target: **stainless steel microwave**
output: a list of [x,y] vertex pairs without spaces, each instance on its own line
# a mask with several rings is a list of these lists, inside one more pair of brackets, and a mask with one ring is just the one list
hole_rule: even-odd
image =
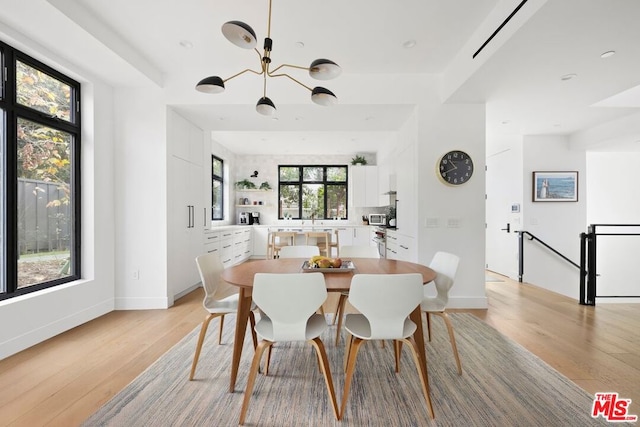
[[384,214],[369,214],[369,224],[372,225],[385,225],[387,224],[386,219],[386,215]]

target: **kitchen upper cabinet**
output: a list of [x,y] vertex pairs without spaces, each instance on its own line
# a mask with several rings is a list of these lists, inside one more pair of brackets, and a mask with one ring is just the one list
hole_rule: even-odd
[[350,169],[350,179],[352,183],[352,203],[354,207],[374,207],[379,206],[380,200],[378,170],[378,166],[352,166]]
[[204,135],[203,131],[192,124],[174,111],[170,109],[168,117],[168,132],[170,151],[172,155],[188,162],[199,166],[203,166],[204,156]]

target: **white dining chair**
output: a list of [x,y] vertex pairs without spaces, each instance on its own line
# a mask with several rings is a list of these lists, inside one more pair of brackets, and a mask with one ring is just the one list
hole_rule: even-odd
[[[353,276],[350,289],[349,301],[360,313],[346,314],[345,329],[349,334],[345,355],[346,375],[340,413],[342,419],[344,415],[354,373],[358,351],[365,342],[372,340],[394,340],[395,358],[395,372],[399,372],[400,353],[402,348],[401,343],[406,343],[411,350],[421,383],[430,416],[434,419],[434,414],[429,391],[428,376],[421,370],[419,351],[417,344],[412,336],[417,331],[417,326],[408,316],[419,306],[423,296],[422,275],[417,273],[407,274],[357,274]],[[368,366],[362,375],[367,375]]]
[[[239,288],[231,285],[223,281],[220,277],[220,275],[224,269],[223,265],[217,253],[208,253],[195,258],[196,263],[204,289],[205,295],[203,302],[203,306],[208,313],[203,322],[197,343],[191,370],[189,380],[193,380],[204,340],[209,324],[214,318],[219,317],[220,319],[218,342],[220,345],[222,337],[224,322],[224,315],[237,312],[238,304],[238,296]],[[252,305],[249,319],[252,325],[255,325],[255,317],[253,312],[256,308],[255,304]],[[257,345],[257,338],[254,331],[252,335],[255,349]]]
[[[279,257],[284,259],[289,258],[310,258],[314,256],[320,255],[320,250],[318,246],[312,245],[298,245],[296,246],[285,246],[281,248],[279,253]],[[325,316],[324,308],[322,305],[319,310],[322,315]]]
[[309,258],[313,256],[320,255],[320,250],[318,246],[312,245],[297,245],[295,246],[285,246],[280,248],[279,254],[279,258]]
[[421,309],[425,314],[427,325],[427,332],[428,340],[431,341],[431,314],[440,316],[444,321],[446,325],[457,366],[458,374],[462,374],[461,362],[458,353],[453,326],[449,317],[445,310],[448,303],[448,294],[454,283],[455,277],[459,263],[459,258],[457,255],[445,252],[437,252],[434,256],[429,266],[437,275],[433,281],[437,292],[436,297],[431,297],[427,295],[428,291],[432,286],[430,282],[424,286],[424,295],[421,304]]
[[244,423],[264,349],[269,349],[264,375],[268,375],[270,349],[275,342],[290,341],[307,341],[315,348],[318,362],[324,378],[329,399],[336,419],[340,419],[328,358],[320,336],[328,326],[323,316],[315,313],[327,298],[327,291],[323,273],[285,273],[281,274],[267,273],[257,273],[254,278],[253,291],[253,299],[265,316],[260,318],[254,329],[261,340],[257,347],[252,361],[241,411],[239,425]]
[[[373,246],[357,245],[345,245],[340,248],[341,258],[347,259],[350,258],[380,258],[380,257],[377,247]],[[342,320],[347,299],[349,292],[341,292],[339,298],[334,314],[332,325],[338,320],[335,343],[337,346],[340,341]]]

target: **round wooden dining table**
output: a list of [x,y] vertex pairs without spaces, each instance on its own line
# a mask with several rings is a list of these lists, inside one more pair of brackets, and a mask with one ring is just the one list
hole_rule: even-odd
[[[250,261],[225,269],[221,275],[222,280],[239,287],[239,301],[236,322],[229,392],[234,392],[235,386],[251,305],[251,297],[254,277],[256,273],[298,273],[303,272],[302,266],[306,259],[300,258],[288,258]],[[368,258],[349,258],[355,268],[342,272],[324,272],[326,287],[328,292],[336,292],[349,291],[352,277],[356,274],[395,274],[418,273],[422,275],[424,284],[430,282],[436,277],[436,272],[428,267],[418,264],[399,260]],[[425,346],[422,326],[420,305],[410,315],[411,320],[415,322],[417,327],[413,337],[416,341],[422,369],[426,379],[427,377]]]

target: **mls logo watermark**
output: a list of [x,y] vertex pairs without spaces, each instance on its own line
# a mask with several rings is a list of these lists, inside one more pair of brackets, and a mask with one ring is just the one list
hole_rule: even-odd
[[596,393],[593,403],[591,414],[592,418],[596,418],[601,416],[609,422],[633,422],[637,421],[637,415],[633,415],[629,414],[629,407],[631,403],[631,399],[619,398],[618,393],[610,392],[604,393]]

